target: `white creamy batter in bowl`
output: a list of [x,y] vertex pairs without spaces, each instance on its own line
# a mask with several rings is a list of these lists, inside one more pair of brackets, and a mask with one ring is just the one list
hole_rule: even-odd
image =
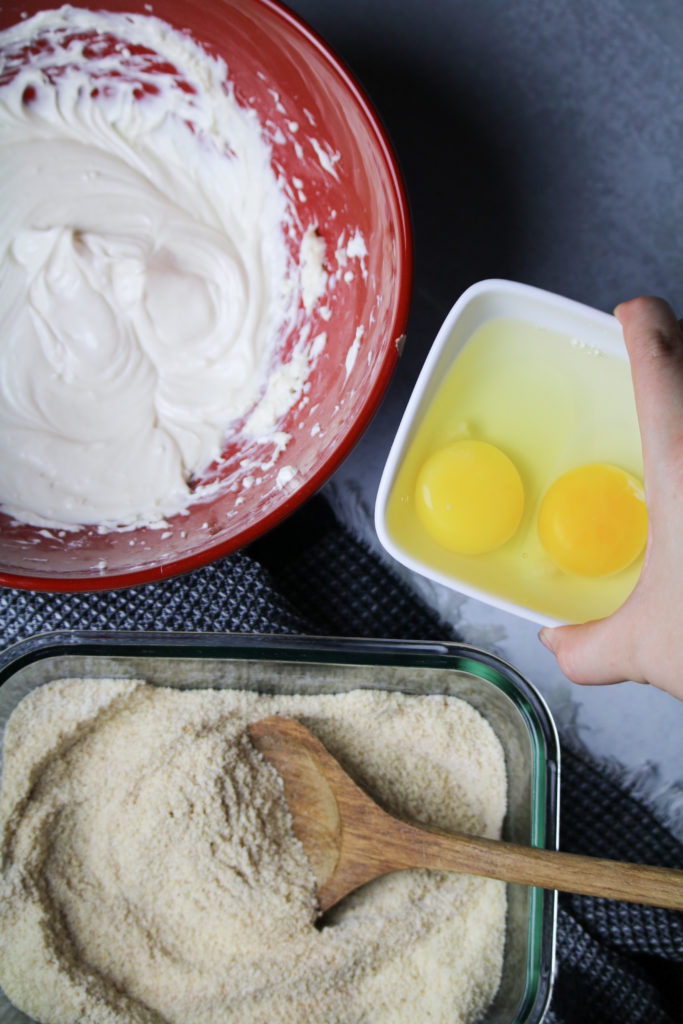
[[270,3],[213,3],[200,17],[186,4],[161,3],[150,13],[91,12],[74,6],[23,19],[4,9],[0,73],[1,210],[0,356],[1,582],[48,589],[82,589],[142,582],[196,566],[241,545],[272,525],[314,491],[354,443],[386,386],[407,312],[410,264],[403,194],[385,138],[353,82],[301,23]]

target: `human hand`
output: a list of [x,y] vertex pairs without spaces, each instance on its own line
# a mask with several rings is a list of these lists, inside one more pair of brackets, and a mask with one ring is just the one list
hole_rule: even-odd
[[607,618],[582,624],[542,629],[538,637],[555,655],[562,670],[569,679],[580,684],[603,684],[631,680],[654,685],[683,700],[683,329],[670,306],[660,298],[640,297],[619,305],[614,312],[622,325],[631,368],[643,452],[645,492],[649,518],[649,533],[644,563],[636,586],[624,604]]

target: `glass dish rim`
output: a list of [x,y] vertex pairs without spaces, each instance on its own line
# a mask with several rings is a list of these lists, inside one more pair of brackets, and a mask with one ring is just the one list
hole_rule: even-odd
[[[526,723],[533,752],[533,846],[557,851],[559,843],[560,746],[556,726],[545,700],[532,683],[505,660],[478,647],[457,641],[355,638],[292,634],[125,630],[64,630],[42,632],[13,643],[0,652],[0,688],[20,669],[32,663],[54,657],[69,655],[137,657],[212,658],[360,665],[402,665],[458,671],[486,679],[510,699]],[[556,964],[557,892],[531,887],[526,982],[524,994],[511,1024],[540,1024],[549,1008]],[[544,772],[538,764],[541,752],[544,759]]]

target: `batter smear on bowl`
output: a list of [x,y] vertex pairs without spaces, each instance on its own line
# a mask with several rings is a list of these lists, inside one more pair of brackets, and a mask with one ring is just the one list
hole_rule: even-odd
[[[324,242],[307,251],[305,282],[287,240],[294,232],[295,212],[271,164],[271,152],[255,112],[237,103],[224,61],[208,55],[197,43],[157,18],[64,8],[39,14],[0,33],[1,266],[0,307],[0,505],[6,514],[32,525],[70,529],[95,523],[106,529],[159,523],[208,493],[194,482],[219,455],[228,430],[250,419],[262,431],[274,430],[273,417],[254,415],[279,350],[304,313],[325,291]],[[290,402],[300,395],[310,362],[302,356],[297,364],[298,382],[288,379]]]
[[480,1018],[495,994],[501,975],[506,907],[504,884],[451,872],[405,871],[388,875],[356,891],[327,915],[322,928],[316,927],[315,881],[303,849],[293,834],[280,776],[253,748],[246,734],[247,724],[275,713],[300,718],[368,792],[392,813],[439,828],[498,836],[505,811],[506,781],[502,748],[491,727],[470,705],[456,698],[367,691],[311,696],[264,696],[233,690],[176,690],[128,680],[61,680],[38,688],[19,703],[6,724],[0,818],[0,983],[11,1002],[45,1024],[86,1019],[93,1024],[168,1023],[181,1024],[386,1024],[409,1021],[470,1024]]

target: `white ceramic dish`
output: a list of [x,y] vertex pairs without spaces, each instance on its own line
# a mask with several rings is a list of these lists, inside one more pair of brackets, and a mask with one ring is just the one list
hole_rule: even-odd
[[523,320],[545,329],[580,339],[582,344],[627,361],[627,354],[620,325],[614,317],[566,298],[526,285],[504,280],[486,280],[473,285],[462,294],[446,318],[437,336],[412,393],[388,457],[379,486],[375,512],[375,526],[382,545],[398,561],[412,570],[439,583],[499,608],[539,623],[552,625],[570,621],[570,617],[553,616],[530,606],[519,604],[494,591],[479,587],[450,570],[425,561],[407,548],[391,529],[387,513],[389,501],[398,472],[426,413],[455,359],[476,330],[489,320],[501,317]]

